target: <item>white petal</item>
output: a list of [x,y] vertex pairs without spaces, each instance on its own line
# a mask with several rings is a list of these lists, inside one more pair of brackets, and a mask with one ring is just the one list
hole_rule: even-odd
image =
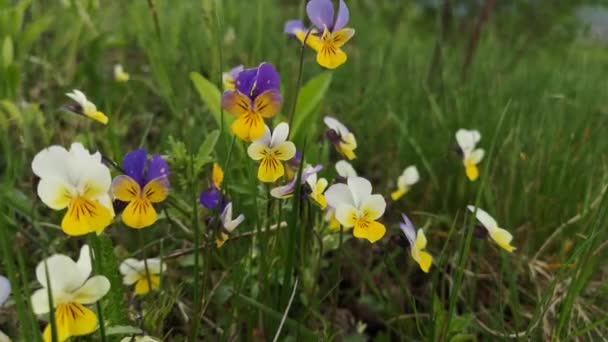
[[272,137],[270,129],[267,124],[266,126],[265,124],[265,131],[263,136],[253,142],[256,142],[265,146],[270,146]]
[[96,302],[106,295],[110,289],[110,283],[108,279],[104,276],[99,275],[93,277],[86,281],[84,285],[75,291],[73,300],[78,303],[85,304],[92,304]]
[[[51,289],[54,294],[62,292],[70,293],[78,288],[83,284],[82,280],[83,278],[77,265],[74,261],[65,255],[55,254],[46,259],[46,264],[48,268],[48,272],[51,282]],[[46,288],[48,286],[45,268],[45,261],[41,261],[36,268],[36,277],[41,285]]]
[[352,193],[347,185],[342,183],[337,183],[330,186],[325,193],[326,198],[329,206],[336,208],[343,204],[351,206],[354,206],[355,204]]
[[224,224],[232,220],[232,202],[231,202],[229,203],[228,203],[221,214],[221,219]]
[[403,175],[405,183],[409,186],[414,184],[418,182],[420,178],[418,170],[415,166],[410,166],[404,170]]
[[[148,270],[150,274],[159,274],[165,271],[166,269],[166,264],[162,262],[159,258],[150,258],[152,259],[147,259],[146,261],[148,265]],[[144,268],[145,270],[145,266],[144,264]]]
[[344,178],[354,177],[358,176],[356,171],[350,163],[344,160],[340,160],[335,164],[335,168],[338,175]]
[[357,209],[351,205],[345,204],[340,204],[336,209],[335,215],[336,219],[340,222],[340,224],[347,228],[353,227],[355,223],[355,218],[357,215]]
[[263,143],[259,141],[253,141],[249,146],[247,150],[247,153],[250,158],[254,160],[261,160],[264,156],[263,152],[267,151],[268,149],[268,145]]
[[352,194],[354,201],[356,207],[360,207],[362,203],[366,201],[371,195],[372,191],[372,186],[370,181],[362,177],[349,177],[347,181],[348,186]]
[[228,232],[232,232],[233,231],[245,220],[245,216],[242,214],[235,219],[227,223],[224,227]]
[[8,298],[11,292],[11,286],[9,281],[6,277],[2,276],[0,276],[0,308]]
[[42,178],[39,182],[37,188],[37,193],[42,202],[52,209],[59,210],[66,208],[71,200],[72,196],[76,194],[77,190],[63,179],[53,178]]
[[82,106],[87,102],[87,99],[85,95],[79,90],[75,89],[70,93],[66,93],[66,96],[70,97],[72,99]]
[[96,197],[108,193],[111,185],[112,180],[110,171],[108,167],[102,163],[94,161],[93,157],[89,155],[85,157],[76,159],[74,161],[74,167],[80,171],[80,177],[78,181],[77,188],[82,195],[86,192],[89,197]]
[[50,307],[48,297],[48,291],[45,287],[34,292],[31,298],[31,304],[33,311],[36,315],[40,315],[45,314],[50,312]]
[[143,262],[132,258],[130,258],[125,260],[120,264],[119,269],[120,272],[123,276],[123,285],[132,285],[136,282],[141,278],[141,274],[145,274],[144,273],[145,266]]
[[473,150],[469,156],[470,160],[473,164],[478,164],[483,159],[485,152],[483,149],[480,148],[478,149]]
[[479,208],[478,207],[475,211],[475,206],[469,205],[466,207],[470,210],[468,211],[474,212],[476,211],[476,216],[477,220],[488,230],[492,230],[498,227],[497,222],[485,211]]
[[68,159],[70,159],[70,154],[63,146],[54,145],[40,151],[34,158],[32,162],[32,169],[35,175],[41,178],[49,178],[68,181],[69,174],[68,169]]
[[91,275],[92,267],[91,257],[91,253],[90,249],[88,245],[83,245],[81,248],[79,258],[76,264],[77,264],[78,269],[82,278],[82,284]]
[[5,334],[1,331],[0,332],[0,342],[11,342],[11,339]]
[[310,189],[314,189],[314,188],[317,182],[317,175],[316,173],[312,173],[308,175],[305,180],[307,184],[312,188]]
[[475,130],[459,129],[456,133],[456,140],[462,151],[466,154],[470,153],[475,147],[476,143],[480,140],[481,136],[479,132]]
[[332,129],[338,133],[341,137],[345,137],[350,133],[347,127],[342,124],[341,122],[334,118],[326,116],[324,119],[324,123],[331,129]]
[[408,224],[404,223],[399,223],[400,228],[406,237],[411,247],[414,247],[415,245],[416,236],[416,232],[414,227]]
[[367,218],[371,220],[376,220],[381,217],[384,213],[386,209],[386,201],[380,194],[375,194],[368,197],[361,205],[360,209]]
[[270,144],[271,147],[275,147],[281,144],[286,141],[289,134],[289,126],[287,123],[283,122],[275,126],[272,136]]

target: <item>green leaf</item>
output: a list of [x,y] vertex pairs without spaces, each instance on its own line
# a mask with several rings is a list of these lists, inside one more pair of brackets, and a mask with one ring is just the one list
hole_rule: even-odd
[[6,36],[4,39],[2,47],[2,68],[6,68],[12,64],[14,59],[14,51],[13,42],[10,36]]
[[209,133],[204,141],[200,146],[197,155],[195,159],[195,169],[197,173],[201,168],[208,163],[212,162],[211,154],[218,140],[219,136],[219,130],[215,130]]
[[[196,72],[190,72],[190,78],[194,85],[202,100],[208,108],[213,116],[217,124],[221,127],[221,119],[222,115],[221,104],[221,91],[217,88],[218,87],[200,74]],[[224,130],[228,132],[228,124],[231,120],[224,114]]]
[[117,325],[117,326],[106,327],[106,335],[110,336],[111,335],[126,335],[141,334],[144,332],[139,328],[131,326],[127,326]]
[[332,79],[332,73],[327,71],[326,71],[309,80],[300,90],[296,106],[295,115],[293,119],[291,130],[298,139],[302,139],[304,133],[310,133],[311,128],[318,123],[319,106],[328,89]]

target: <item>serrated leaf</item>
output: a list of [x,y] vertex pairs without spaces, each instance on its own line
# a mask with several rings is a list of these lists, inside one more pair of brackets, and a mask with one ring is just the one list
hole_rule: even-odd
[[300,90],[291,129],[294,135],[301,139],[303,134],[310,132],[311,128],[318,124],[319,106],[328,89],[332,79],[332,72],[323,72],[308,81]]

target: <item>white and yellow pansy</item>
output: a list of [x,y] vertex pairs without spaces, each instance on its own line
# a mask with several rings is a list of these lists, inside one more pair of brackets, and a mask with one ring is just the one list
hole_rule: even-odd
[[144,295],[159,288],[160,284],[160,274],[166,270],[166,264],[157,258],[153,258],[144,260],[139,260],[130,258],[123,261],[119,267],[119,271],[123,276],[123,284],[128,286],[135,285],[134,291],[136,295]]
[[130,77],[128,73],[124,71],[123,66],[120,64],[115,64],[113,70],[113,76],[115,81],[118,82],[123,83],[129,81]]
[[336,119],[331,117],[325,117],[324,122],[328,128],[326,135],[335,147],[338,152],[351,161],[357,157],[354,151],[357,147],[357,142],[354,134],[350,132],[346,126]]
[[391,193],[391,198],[395,201],[399,199],[403,196],[410,190],[411,186],[417,183],[420,179],[418,169],[413,165],[406,168],[398,178],[397,181],[397,189]]
[[386,208],[386,201],[380,194],[372,194],[372,185],[367,179],[360,177],[348,177],[347,184],[341,183],[333,184],[325,193],[328,205],[336,209],[336,218],[340,224],[346,228],[354,227],[353,233],[354,237],[366,239],[373,243],[379,240],[386,234],[386,226],[376,221],[383,215]]
[[32,161],[32,169],[35,175],[41,178],[36,189],[40,198],[49,208],[56,210],[68,209],[61,223],[62,229],[66,234],[74,236],[84,235],[93,232],[101,233],[111,223],[114,216],[114,212],[109,192],[112,180],[109,169],[102,163],[102,159],[99,152],[92,154],[79,143],[73,143],[68,151],[61,146],[53,145],[39,152]]
[[319,205],[324,210],[327,206],[327,201],[324,195],[324,191],[325,191],[328,185],[328,181],[324,178],[318,178],[316,172],[310,175],[306,180],[306,182],[309,187],[311,192],[310,191],[309,197]]
[[345,160],[340,160],[335,164],[335,168],[337,173],[340,178],[346,179],[350,177],[356,177],[357,173],[353,166],[347,161]]
[[269,127],[265,125],[265,133],[261,138],[253,142],[248,148],[247,152],[250,158],[260,162],[258,173],[258,179],[263,182],[273,182],[283,176],[285,172],[283,162],[292,159],[296,152],[296,148],[294,144],[287,140],[289,133],[289,125],[286,123],[281,123],[275,127],[272,135]]
[[415,262],[419,264],[421,270],[427,274],[431,266],[433,258],[427,251],[425,251],[427,244],[427,239],[422,228],[416,231],[415,227],[406,215],[402,214],[404,222],[400,222],[400,228],[406,237],[410,245],[410,253]]
[[499,227],[495,219],[491,216],[485,211],[472,205],[467,205],[468,210],[475,214],[476,218],[484,227],[487,230],[490,237],[493,240],[502,248],[509,252],[513,252],[516,248],[510,244],[513,238],[511,233],[504,229]]
[[481,135],[479,131],[473,130],[459,129],[456,133],[456,139],[462,156],[466,174],[470,181],[475,181],[479,176],[479,169],[477,165],[480,163],[484,156],[484,150],[480,148],[476,148],[476,144],[480,141]]
[[[43,315],[51,312],[49,296],[50,292],[54,309],[56,328],[56,335],[59,341],[62,342],[74,336],[81,336],[93,333],[98,327],[98,320],[96,314],[86,306],[94,304],[107,294],[110,288],[110,282],[106,277],[99,275],[90,277],[92,269],[89,247],[85,245],[81,250],[77,263],[66,255],[56,254],[39,263],[36,269],[36,278],[43,288],[35,291],[31,298],[31,303],[34,314]],[[45,342],[53,341],[50,322],[44,330],[43,337]]]
[[233,214],[232,205],[232,201],[226,205],[221,215],[222,229],[219,236],[216,240],[216,245],[218,248],[222,247],[233,231],[245,220],[245,215],[241,214],[233,220],[232,216]]
[[102,112],[97,110],[96,105],[87,99],[86,95],[79,90],[75,90],[65,95],[69,97],[74,100],[76,104],[72,106],[66,106],[70,111],[86,116],[103,124],[108,124],[108,117]]

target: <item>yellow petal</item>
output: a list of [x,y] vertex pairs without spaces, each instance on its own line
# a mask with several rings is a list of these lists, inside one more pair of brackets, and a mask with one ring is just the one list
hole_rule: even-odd
[[70,202],[68,209],[62,221],[62,228],[65,233],[72,236],[78,236],[87,234],[91,232],[102,232],[105,228],[111,224],[113,215],[110,209],[102,205],[99,201],[82,197],[77,197]]
[[354,227],[353,235],[357,238],[361,238],[366,239],[372,243],[374,243],[382,238],[386,234],[386,229],[384,225],[376,221],[371,221],[363,219],[358,219]]
[[222,183],[224,178],[224,174],[223,170],[220,166],[219,164],[215,163],[213,164],[212,177],[212,181],[215,186],[219,189]]
[[419,250],[422,250],[426,248],[427,243],[427,239],[422,229],[418,229],[418,231],[416,235],[415,248]]
[[226,233],[222,232],[221,232],[219,237],[216,240],[216,246],[219,248],[221,248],[228,239],[229,237]]
[[130,202],[125,209],[122,214],[122,219],[125,224],[130,227],[138,229],[143,228],[150,226],[156,222],[157,218],[157,214],[152,204],[148,199],[143,198],[139,198]]
[[[98,322],[95,313],[81,304],[77,303],[59,304],[55,311],[55,318],[57,330],[57,336],[59,341],[62,342],[73,336],[82,336],[92,334],[97,328]],[[50,324],[44,329],[43,338],[45,342],[52,342],[52,335],[51,326]]]
[[338,67],[347,61],[347,56],[345,52],[339,48],[332,44],[324,44],[321,48],[317,53],[317,63],[321,66],[330,69],[334,69]]
[[515,251],[513,250],[517,249],[510,244],[513,238],[511,234],[507,231],[501,228],[497,228],[490,230],[489,234],[492,239],[502,248],[510,252]]
[[397,189],[391,193],[391,197],[393,201],[397,201],[399,199],[403,196],[404,196],[407,190],[408,189]]
[[265,132],[265,124],[263,119],[260,115],[253,113],[248,113],[248,114],[239,116],[231,125],[232,132],[240,139],[246,141],[252,141],[257,139],[263,136]]
[[103,124],[107,124],[108,122],[108,118],[103,112],[99,111],[95,111],[94,113],[85,113],[85,115],[94,120],[99,122]]
[[310,47],[315,51],[319,51],[322,45],[321,38],[318,36],[311,33],[306,38],[306,32],[301,30],[298,30],[295,35],[300,42],[304,42],[305,37],[306,39],[306,44]]
[[295,156],[296,152],[296,149],[295,144],[289,141],[286,141],[277,146],[272,149],[273,156],[278,160],[286,161],[291,159]]
[[327,201],[325,197],[322,193],[311,193],[310,197],[322,208],[320,209],[325,209],[327,206]]
[[261,94],[256,97],[254,103],[254,112],[260,115],[265,118],[271,118],[279,112],[282,104],[281,99],[280,93],[276,90],[267,90]]
[[134,180],[130,177],[125,175],[121,175],[116,177],[112,183],[112,187],[111,189],[113,194],[116,199],[126,202],[128,202],[138,197],[140,193],[140,185]]
[[169,189],[167,185],[166,180],[162,177],[151,180],[145,186],[143,192],[143,196],[151,202],[154,203],[159,203],[165,200],[169,193]]
[[465,168],[466,174],[469,180],[474,181],[478,179],[479,175],[479,171],[478,166],[471,162],[467,162],[465,165]]
[[235,90],[235,91],[226,92],[222,99],[222,103],[221,104],[223,109],[230,114],[239,117],[248,114],[251,110],[251,101],[248,96]]
[[160,277],[156,275],[150,275],[147,279],[144,277],[140,278],[136,283],[135,288],[135,294],[138,295],[143,295],[147,294],[152,291],[157,289],[160,285]]
[[273,182],[280,178],[280,177],[284,175],[284,168],[281,162],[277,159],[272,156],[265,156],[261,161],[258,171],[258,179],[263,182]]
[[352,160],[356,158],[356,153],[355,155],[354,149],[357,147],[354,147],[350,144],[340,142],[337,146],[336,146],[339,153],[340,153],[349,160]]
[[427,252],[425,251],[419,251],[419,260],[417,260],[418,263],[421,269],[427,274],[432,264],[433,257]]
[[337,48],[341,47],[349,41],[355,33],[355,30],[351,28],[344,28],[340,30],[332,33],[331,37],[333,41],[333,43]]

